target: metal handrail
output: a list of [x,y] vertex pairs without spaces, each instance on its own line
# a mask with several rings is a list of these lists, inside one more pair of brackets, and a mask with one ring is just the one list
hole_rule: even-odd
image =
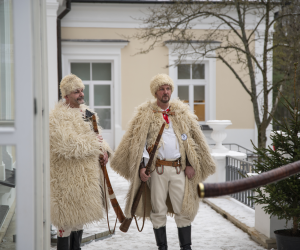
[[238,147],[238,150],[240,153],[239,148],[240,148],[244,149],[246,152],[250,152],[251,154],[255,154],[255,152],[244,147],[236,143],[223,143],[223,145],[230,145],[230,149],[231,149],[231,145],[234,145]]
[[[222,145],[229,145],[230,147],[229,148],[231,151],[231,146],[234,145],[238,147],[238,152],[242,152],[239,150],[241,148],[245,150],[247,152],[245,153],[250,152],[251,154],[255,154],[255,152],[244,147],[236,143],[222,143]],[[208,144],[212,146],[215,145],[217,144],[215,144]]]
[[[247,156],[246,159],[248,162],[249,158],[254,158],[256,157],[256,153],[255,152],[244,147],[236,143],[222,143],[222,145],[227,146],[229,146],[229,150],[231,150],[231,146],[237,146],[237,151],[240,152],[246,153]],[[211,146],[215,145],[217,144],[208,144]],[[243,149],[245,151],[243,151],[239,149]]]
[[[238,159],[233,157],[227,156],[226,157],[226,181],[233,181],[242,179],[249,173],[254,173],[253,168],[254,170],[254,164],[250,162]],[[249,196],[253,196],[253,193],[254,194],[252,190],[247,190],[241,192],[232,194],[231,197],[250,207],[254,209],[254,204],[252,199],[248,198]]]

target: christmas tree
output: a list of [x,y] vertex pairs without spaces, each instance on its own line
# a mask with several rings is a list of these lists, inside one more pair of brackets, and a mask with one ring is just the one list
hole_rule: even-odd
[[[272,131],[271,138],[273,142],[273,148],[270,147],[261,149],[254,146],[258,159],[256,162],[255,171],[258,173],[262,173],[282,166],[300,160],[300,114],[299,99],[296,95],[296,74],[297,64],[295,64],[294,93],[294,97],[291,103],[286,97],[282,96],[282,103],[289,113],[289,117],[284,121],[280,122],[273,117],[273,121],[280,130],[278,131]],[[293,222],[293,228],[287,231],[291,235],[300,236],[300,174],[298,174],[277,182],[255,189],[257,195],[253,199],[256,204],[262,204],[265,212],[271,216],[276,216],[280,219],[285,219],[286,222],[291,221]]]

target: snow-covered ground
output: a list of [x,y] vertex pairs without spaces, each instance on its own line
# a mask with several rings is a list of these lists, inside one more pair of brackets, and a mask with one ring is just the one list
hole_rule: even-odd
[[[201,202],[199,211],[192,225],[192,249],[211,250],[261,250],[266,249],[250,239],[250,236],[235,226],[212,209],[206,204]],[[135,249],[140,250],[153,250],[157,249],[151,222],[146,220],[144,229],[141,233],[137,230],[134,220],[129,230],[127,233],[122,233],[118,228],[120,224],[118,222],[116,231],[114,235],[104,240],[94,241],[82,247],[82,250],[94,250],[107,249],[116,250],[120,249],[129,250]],[[111,170],[108,165],[108,171],[112,184],[114,190],[121,207],[124,208],[125,204],[124,198],[128,189],[128,182]],[[167,226],[167,237],[169,250],[181,249],[179,247],[176,223],[175,224],[174,218],[168,217]],[[96,225],[90,225],[83,231],[86,233],[97,233],[107,231],[107,223],[104,221]],[[234,211],[241,216],[250,227],[253,220],[245,218],[247,215],[247,208],[242,212],[239,210]],[[110,209],[109,214],[110,225],[113,227],[115,219],[114,209]],[[236,206],[230,206],[228,200],[219,202],[225,207],[229,210]],[[142,225],[141,219],[138,224]],[[248,210],[249,214],[253,211]],[[57,249],[52,247],[51,250]]]
[[209,201],[213,203],[229,214],[235,217],[235,218],[249,227],[254,227],[255,225],[255,210],[234,199],[229,196],[222,196],[224,197],[212,198],[205,198]]

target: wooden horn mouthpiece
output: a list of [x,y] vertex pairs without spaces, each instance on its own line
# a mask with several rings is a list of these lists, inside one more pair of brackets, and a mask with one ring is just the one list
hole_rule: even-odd
[[122,232],[126,233],[128,230],[131,224],[132,220],[132,218],[125,218],[125,219],[122,223],[119,228]]

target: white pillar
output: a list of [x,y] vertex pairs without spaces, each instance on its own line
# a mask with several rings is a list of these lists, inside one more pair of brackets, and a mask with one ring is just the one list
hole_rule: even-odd
[[49,100],[49,108],[50,110],[54,108],[54,106],[58,99],[58,84],[57,61],[57,12],[59,5],[58,1],[56,0],[47,0],[47,36],[48,58],[48,78]]
[[[256,204],[255,207],[255,229],[269,238],[275,239],[275,236],[274,231],[284,229],[286,228],[286,221],[284,220],[279,220],[278,217],[272,217],[263,210],[264,205]],[[292,223],[290,220],[287,225],[287,228],[292,228]]]
[[244,160],[246,158],[246,154],[244,153],[239,152],[235,151],[231,151],[227,148],[222,145],[222,142],[227,136],[225,129],[227,126],[232,124],[230,120],[209,120],[206,124],[210,126],[213,130],[211,137],[215,142],[216,144],[211,150],[211,154],[216,164],[216,172],[212,175],[207,178],[205,182],[225,182],[226,180],[226,156],[229,156],[234,157],[240,160]]

